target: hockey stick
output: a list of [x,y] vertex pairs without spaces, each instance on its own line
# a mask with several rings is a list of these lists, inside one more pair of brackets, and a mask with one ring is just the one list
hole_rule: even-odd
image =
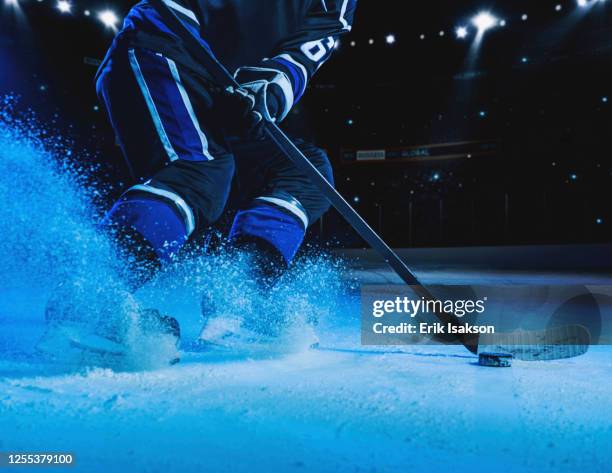
[[[414,274],[399,257],[365,221],[338,192],[275,123],[267,122],[264,126],[264,134],[275,143],[280,151],[302,172],[309,177],[312,182],[351,226],[373,249],[379,253],[405,283],[411,287],[418,296],[428,300],[436,300],[429,290],[422,285]],[[193,35],[176,15],[162,0],[148,0],[171,29],[175,33],[180,37],[186,47],[210,73],[217,85],[225,88],[232,87],[236,88],[240,86],[233,77],[213,55],[206,45]],[[463,326],[455,315],[439,311],[436,315],[444,325]],[[459,338],[464,345],[471,353],[477,353],[478,337],[473,335],[466,335]]]

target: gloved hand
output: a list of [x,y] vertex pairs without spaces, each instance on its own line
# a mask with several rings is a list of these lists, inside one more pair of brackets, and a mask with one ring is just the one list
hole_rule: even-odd
[[217,113],[223,117],[223,124],[227,131],[238,136],[245,136],[258,139],[263,136],[263,123],[268,122],[280,122],[288,113],[293,103],[293,94],[289,80],[283,72],[272,69],[257,67],[242,67],[236,72],[235,77],[240,85],[239,89],[232,87],[225,89],[217,100]]

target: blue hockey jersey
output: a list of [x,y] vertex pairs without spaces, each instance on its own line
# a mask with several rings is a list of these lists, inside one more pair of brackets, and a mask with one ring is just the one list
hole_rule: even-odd
[[[256,66],[276,69],[284,73],[291,83],[294,104],[302,96],[311,77],[332,54],[338,36],[350,31],[356,6],[356,0],[163,0],[166,4],[191,31],[207,44],[216,56],[231,72],[243,66]],[[122,43],[144,46],[161,52],[186,65],[193,61],[180,39],[164,22],[148,1],[143,0],[132,8],[114,42],[114,47]]]

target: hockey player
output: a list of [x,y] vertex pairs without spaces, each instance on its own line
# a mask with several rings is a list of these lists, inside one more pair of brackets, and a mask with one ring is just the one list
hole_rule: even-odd
[[[231,246],[252,254],[254,276],[265,286],[270,284],[281,270],[289,266],[303,240],[305,232],[329,207],[326,199],[273,145],[260,137],[259,127],[264,120],[280,123],[304,94],[309,80],[331,56],[338,37],[351,30],[357,0],[163,0],[166,4],[211,53],[234,74],[241,88],[234,90],[218,90],[205,68],[194,59],[177,34],[171,30],[151,4],[145,0],[132,7],[97,73],[97,91],[107,113],[134,181],[107,214],[103,223],[115,235],[133,263],[132,274],[136,285],[173,258],[187,241],[196,237],[220,217],[225,208],[234,176],[242,199],[228,238]],[[326,154],[314,145],[299,139],[295,143],[327,179],[332,182],[332,171]]]

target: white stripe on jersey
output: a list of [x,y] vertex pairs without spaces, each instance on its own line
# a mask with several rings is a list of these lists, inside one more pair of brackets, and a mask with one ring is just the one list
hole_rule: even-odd
[[343,29],[347,31],[351,31],[351,25],[349,25],[347,21],[344,17],[345,16],[348,3],[349,0],[343,0],[343,3],[341,8],[339,21],[340,21],[343,26]]
[[196,116],[190,99],[181,81],[178,70],[174,61],[169,58],[165,58],[169,66],[172,76],[179,91],[179,93],[193,125],[199,137],[202,148],[203,155],[209,160],[214,160],[213,156],[209,153],[207,137],[201,129],[199,122]]
[[126,191],[127,194],[131,191],[137,191],[149,193],[165,198],[173,202],[183,213],[186,219],[185,224],[186,226],[187,236],[191,235],[195,228],[195,218],[192,209],[187,204],[179,195],[169,191],[152,186],[149,180],[142,184],[138,184],[133,186]]
[[306,68],[302,64],[297,61],[290,55],[285,53],[278,56],[275,56],[281,58],[293,64],[300,69],[303,75],[304,79],[304,87],[302,91],[298,92],[303,93],[305,89],[306,85],[308,81],[308,74]]
[[271,203],[283,208],[289,211],[297,217],[303,224],[305,229],[307,229],[309,224],[308,218],[304,211],[294,204],[285,200],[275,197],[269,197],[261,196],[263,197],[258,197],[254,200],[259,200]]
[[170,161],[177,161],[179,158],[170,141],[164,128],[162,121],[152,97],[145,79],[143,75],[134,49],[130,49],[128,52],[130,65],[140,88],[155,126],[157,132]]
[[171,0],[163,0],[164,3],[169,7],[181,13],[189,18],[195,22],[199,25],[199,22],[194,12],[182,6]]

